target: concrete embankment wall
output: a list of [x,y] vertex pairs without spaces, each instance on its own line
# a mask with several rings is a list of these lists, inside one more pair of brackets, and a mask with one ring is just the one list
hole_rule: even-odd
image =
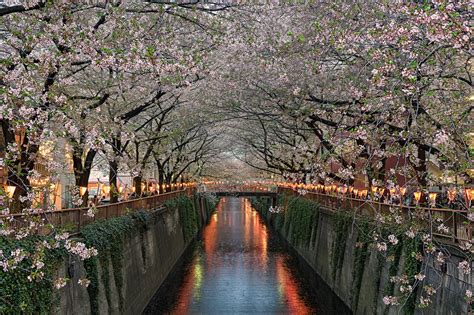
[[[182,226],[189,224],[179,216],[184,214],[177,209],[161,209],[152,213],[152,218],[145,229],[136,229],[129,232],[123,238],[121,266],[118,271],[114,263],[113,252],[107,253],[105,259],[98,260],[97,275],[98,291],[95,297],[82,286],[78,285],[78,280],[86,276],[86,268],[83,261],[68,259],[59,269],[58,276],[70,278],[68,285],[60,291],[60,301],[55,312],[59,314],[89,314],[93,313],[106,314],[140,314],[158,289],[193,239],[186,236],[187,230]],[[195,221],[198,229],[193,230],[194,235],[206,223],[214,208],[205,199],[194,198]],[[108,275],[104,275],[104,270],[108,270]],[[97,307],[91,307],[91,303],[95,303]],[[104,268],[104,264],[108,264],[108,268]]]
[[[264,199],[254,200],[254,205],[270,226],[280,234],[305,260],[355,314],[467,314],[469,306],[464,298],[466,290],[474,286],[473,276],[462,275],[457,267],[462,258],[453,255],[445,265],[437,265],[425,257],[422,262],[416,263],[412,256],[417,245],[409,240],[401,240],[399,249],[382,255],[370,245],[370,241],[363,241],[360,224],[356,224],[351,220],[346,220],[345,224],[331,211],[320,208],[315,203],[303,202],[300,208],[296,207],[292,213],[288,212],[288,201],[281,206],[287,210],[277,214],[268,211],[269,202]],[[382,302],[385,295],[399,295],[399,286],[390,284],[390,277],[407,273],[413,275],[419,272],[426,275],[425,283],[436,289],[436,293],[431,297],[432,304],[424,309],[419,307],[421,288],[407,300],[402,301],[401,305],[388,307]]]

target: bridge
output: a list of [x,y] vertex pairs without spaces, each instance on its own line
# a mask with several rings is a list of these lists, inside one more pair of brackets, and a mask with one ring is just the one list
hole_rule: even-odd
[[200,192],[211,193],[219,197],[267,197],[276,198],[278,193],[277,190],[277,186],[270,183],[265,182],[261,183],[256,182],[254,183],[238,183],[218,182],[214,182],[210,183],[208,182],[201,188]]

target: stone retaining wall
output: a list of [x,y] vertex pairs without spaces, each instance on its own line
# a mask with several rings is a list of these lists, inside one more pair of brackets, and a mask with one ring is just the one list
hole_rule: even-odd
[[[110,304],[106,299],[102,273],[103,268],[99,268],[99,314],[140,314],[146,306],[188,246],[192,240],[185,241],[179,215],[179,211],[163,209],[158,210],[153,221],[145,232],[135,231],[124,240],[123,267],[123,286],[124,308],[122,313],[119,308],[119,296],[115,282],[110,259],[109,264],[110,273],[108,277],[110,292]],[[85,276],[85,271],[83,262],[69,258],[61,267],[58,272],[58,277],[66,277],[71,279],[68,285],[60,291],[60,303],[55,312],[59,314],[90,314],[91,310],[88,290],[77,283],[79,279]],[[196,200],[195,204],[199,218],[199,227],[207,222],[210,214],[214,209],[202,209],[207,204]]]
[[[294,227],[290,225],[287,235],[276,218],[277,214],[266,211],[261,203],[256,205],[267,222],[271,226],[294,248],[355,314],[407,314],[406,310],[400,310],[400,306],[388,307],[382,302],[389,279],[389,270],[391,263],[385,259],[380,259],[381,255],[374,249],[369,249],[364,264],[361,283],[358,289],[355,280],[354,262],[356,249],[357,230],[350,225],[344,249],[342,267],[338,270],[332,262],[333,246],[336,236],[334,215],[332,211],[319,209],[316,223],[312,225],[311,240],[306,245],[295,245],[291,237],[291,231]],[[437,289],[437,293],[432,297],[433,303],[427,308],[423,309],[415,308],[415,314],[450,314],[454,315],[467,314],[468,310],[468,305],[464,299],[465,291],[474,286],[473,276],[465,276],[459,273],[457,264],[462,260],[454,255],[445,266],[433,268],[426,257],[421,268],[427,278],[427,282]],[[406,259],[403,249],[398,264],[397,270],[403,270]],[[419,297],[416,297],[416,304],[418,304]]]

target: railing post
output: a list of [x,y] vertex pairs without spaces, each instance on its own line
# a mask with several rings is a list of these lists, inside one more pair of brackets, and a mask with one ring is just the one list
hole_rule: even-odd
[[81,211],[80,209],[76,212],[78,212],[78,232],[80,232],[81,228]]
[[457,212],[453,212],[453,241],[454,243],[458,242],[457,227],[457,218],[458,214]]

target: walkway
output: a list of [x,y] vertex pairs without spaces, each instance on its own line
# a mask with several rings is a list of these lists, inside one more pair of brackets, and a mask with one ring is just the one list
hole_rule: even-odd
[[[197,244],[194,250],[168,279],[155,296],[144,313],[149,314],[171,313],[176,314],[233,314],[237,313],[254,314],[344,314],[349,312],[338,298],[318,280],[316,275],[296,260],[295,255],[288,252],[286,247],[263,223],[256,211],[252,209],[248,201],[237,198],[223,198],[209,224],[204,230],[202,244]],[[307,288],[317,288],[318,292],[310,292]],[[315,285],[314,281],[320,282]]]

